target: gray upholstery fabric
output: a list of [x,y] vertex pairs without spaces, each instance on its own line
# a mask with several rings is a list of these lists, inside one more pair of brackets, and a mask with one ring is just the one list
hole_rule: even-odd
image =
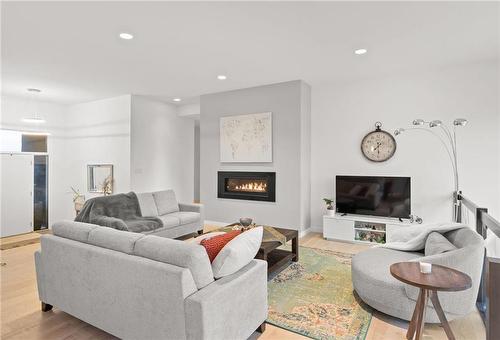
[[[352,262],[352,279],[354,288],[363,301],[381,312],[410,321],[418,294],[418,288],[403,283],[391,276],[389,268],[391,264],[404,261],[420,261],[444,265],[461,271],[467,274],[472,278],[473,284],[472,288],[461,292],[438,292],[442,306],[449,321],[466,315],[474,309],[479,285],[484,253],[484,245],[481,236],[471,229],[467,228],[462,228],[443,234],[457,249],[445,253],[428,256],[422,254],[375,247],[354,255]],[[437,323],[439,320],[430,302],[427,307],[426,322]]]
[[425,256],[440,254],[449,251],[457,249],[451,242],[447,240],[445,236],[437,232],[433,232],[429,234],[425,243]]
[[166,216],[178,218],[179,222],[180,226],[181,225],[192,223],[200,220],[200,214],[196,212],[189,212],[179,211],[181,212],[177,212],[171,213],[167,215]]
[[142,216],[158,216],[158,212],[154,198],[152,193],[147,192],[145,193],[137,193],[137,197]]
[[249,264],[234,274],[222,278],[214,282],[190,296],[186,300],[186,319],[188,339],[232,340],[247,339],[267,317],[267,262],[260,260],[252,260]]
[[204,211],[203,210],[204,205],[197,203],[186,204],[188,203],[179,203],[179,207],[180,211],[187,211],[200,213],[200,215],[203,215]]
[[61,221],[53,224],[52,229],[53,234],[59,236],[82,242],[88,242],[89,232],[94,229],[99,227],[97,225],[93,224],[79,222],[67,221]]
[[130,254],[134,254],[134,247],[137,240],[141,239],[144,235],[136,233],[125,232],[109,228],[95,228],[89,232],[88,243],[94,245]]
[[163,215],[179,211],[179,206],[175,194],[173,190],[165,190],[163,191],[153,192],[153,196],[158,210],[158,215]]
[[[57,224],[54,235],[41,235],[41,250],[35,253],[35,261],[38,289],[40,300],[122,339],[170,339],[174,340],[189,339],[245,339],[267,318],[267,263],[256,259],[236,273],[217,281],[204,276],[211,268],[207,254],[201,246],[180,241],[141,235],[69,221]],[[198,290],[194,275],[199,282],[208,281],[203,288]],[[130,255],[121,251],[129,251],[132,246],[134,252]],[[105,247],[86,243],[88,241]]]
[[359,253],[352,258],[352,277],[353,287],[360,297],[364,301],[371,306],[387,314],[399,317],[407,320],[411,318],[415,304],[408,297],[405,292],[405,284],[393,277],[390,273],[389,268],[391,264],[398,262],[403,262],[422,257],[421,253],[405,252],[377,247]]
[[189,269],[198,288],[199,289],[214,281],[211,265],[206,251],[202,246],[185,242],[149,235],[138,240],[135,244],[134,254],[145,257],[158,261],[172,264],[181,267]]
[[172,227],[167,227],[161,228],[151,232],[147,232],[143,234],[153,235],[161,237],[172,238],[177,238],[186,235],[191,234],[203,229],[204,228],[200,225],[200,221],[189,224]]
[[37,262],[37,270],[42,276],[40,285],[45,288],[39,299],[78,318],[120,338],[127,339],[184,339],[186,335],[184,299],[197,290],[188,269],[159,262],[51,235],[43,235],[41,239],[41,264]]
[[169,229],[181,225],[179,217],[171,216],[173,214],[165,214],[167,215],[162,215],[157,217],[162,221],[164,227]]

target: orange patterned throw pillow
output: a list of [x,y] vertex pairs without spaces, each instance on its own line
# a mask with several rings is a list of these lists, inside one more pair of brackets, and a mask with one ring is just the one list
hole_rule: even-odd
[[243,232],[240,230],[234,230],[221,235],[215,236],[207,239],[203,239],[200,243],[200,245],[204,246],[211,262],[215,259],[218,254],[226,244],[234,238]]

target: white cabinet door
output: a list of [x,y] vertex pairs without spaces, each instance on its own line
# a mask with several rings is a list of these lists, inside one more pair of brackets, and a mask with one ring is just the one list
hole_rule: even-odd
[[330,239],[340,240],[354,242],[354,222],[350,220],[340,219],[336,219],[338,218],[324,216],[323,221],[323,237]]
[[0,208],[0,237],[4,237],[33,231],[32,223],[33,221],[33,198],[32,193],[34,180],[33,161],[33,155],[17,154],[1,154],[0,162],[1,172],[1,180],[0,185],[1,189]]

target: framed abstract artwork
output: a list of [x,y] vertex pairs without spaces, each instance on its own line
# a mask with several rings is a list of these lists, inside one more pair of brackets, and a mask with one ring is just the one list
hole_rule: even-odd
[[272,162],[272,112],[259,113],[222,117],[220,119],[220,162]]

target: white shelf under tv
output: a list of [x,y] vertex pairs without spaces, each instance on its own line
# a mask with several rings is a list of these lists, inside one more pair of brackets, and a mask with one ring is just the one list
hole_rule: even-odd
[[375,244],[389,242],[394,232],[401,228],[407,227],[413,225],[408,221],[401,222],[400,219],[358,215],[344,215],[336,214],[332,216],[326,215],[323,218],[323,237],[326,239],[348,242]]

